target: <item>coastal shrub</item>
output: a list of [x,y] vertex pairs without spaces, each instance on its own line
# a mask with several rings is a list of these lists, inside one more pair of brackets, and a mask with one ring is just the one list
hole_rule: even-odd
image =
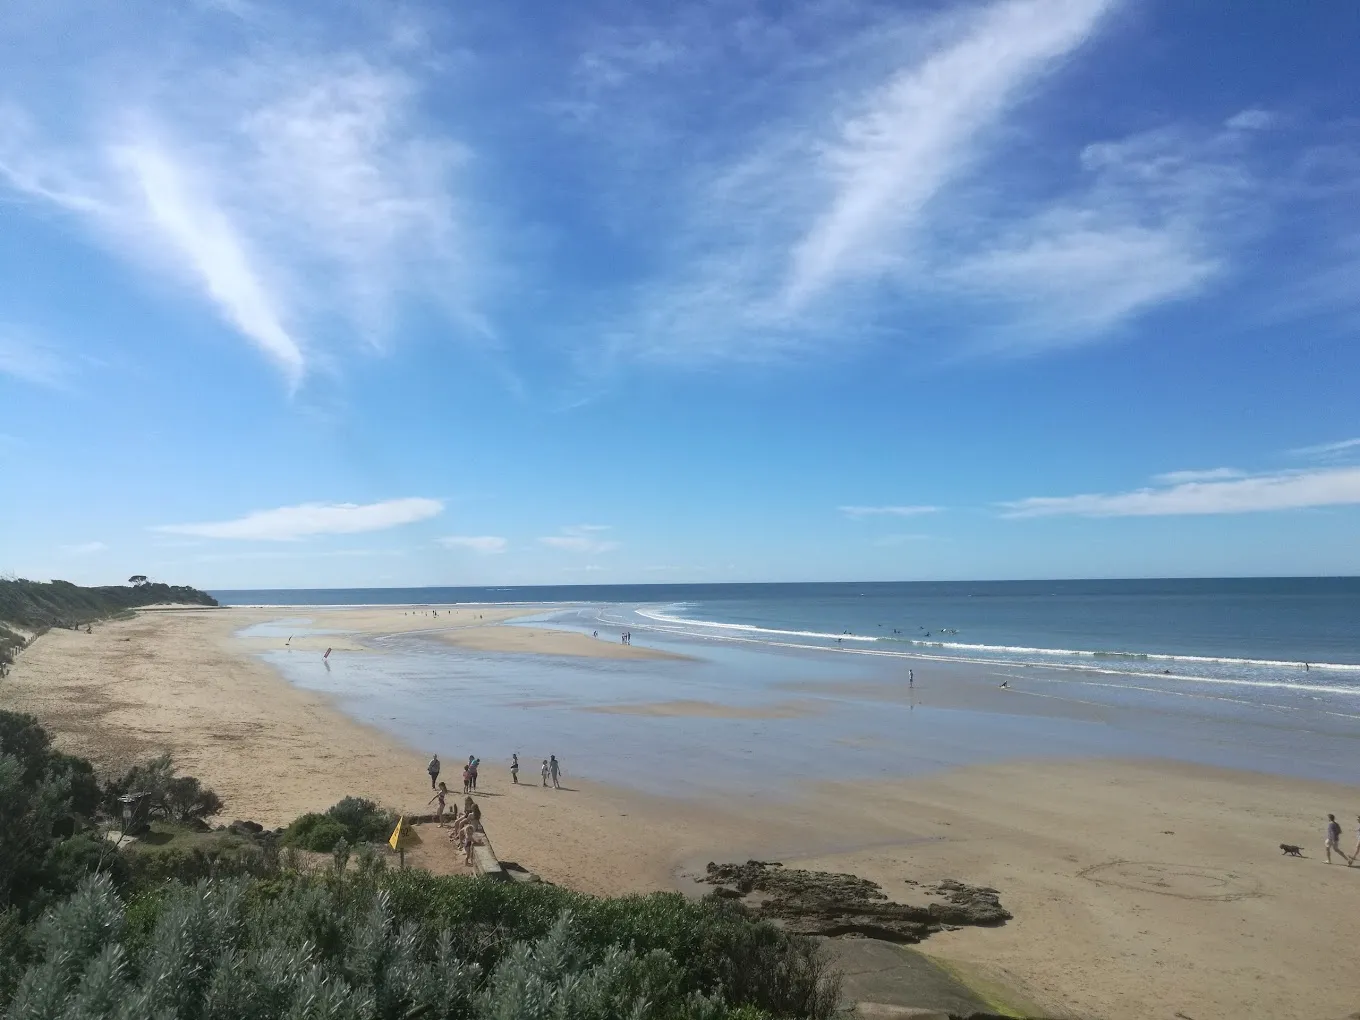
[[103,810],[112,817],[121,817],[120,797],[134,793],[147,795],[147,809],[150,816],[177,822],[201,821],[220,812],[224,804],[220,797],[194,777],[177,775],[171,755],[165,754],[148,761],[136,764],[122,775],[106,784],[101,799]]
[[40,911],[52,900],[68,895],[87,872],[104,869],[120,880],[126,876],[113,846],[85,833],[94,799],[93,771],[88,762],[52,750],[50,737],[31,715],[0,711],[0,912],[14,906],[24,917]]
[[307,813],[294,820],[284,833],[283,840],[285,846],[321,853],[333,852],[337,844],[348,837],[346,828],[340,823],[324,814],[316,813]]
[[397,822],[397,815],[363,798],[347,797],[323,813],[309,813],[299,816],[286,830],[283,839],[284,845],[321,853],[332,853],[342,839],[351,847],[358,844],[386,842]]
[[[778,997],[751,999],[730,983],[708,981],[695,959],[662,947],[629,943],[627,926],[607,939],[604,918],[624,916],[645,897],[621,901],[622,911],[600,913],[587,925],[578,908],[607,903],[544,886],[516,887],[461,877],[425,878],[412,884],[396,873],[364,877],[331,873],[323,876],[169,884],[124,905],[110,879],[96,876],[29,928],[23,973],[0,994],[0,1009],[12,1020],[65,1016],[128,1018],[171,1015],[186,1020],[263,1020],[275,1017],[496,1020],[567,1017],[583,1020],[770,1020],[774,1017],[828,1018],[835,984],[822,977],[822,995],[801,1008]],[[433,927],[430,910],[410,916],[400,901],[421,886],[445,905],[492,907],[498,900],[469,891],[476,886],[507,889],[503,903],[517,909],[512,920],[478,915],[477,922],[502,924],[508,937],[485,964],[467,957],[459,930]],[[700,903],[683,908],[668,898],[654,909],[678,911],[715,937],[706,950],[718,955],[730,947],[733,928],[768,927]],[[792,951],[804,941],[783,933],[777,944]],[[552,919],[540,930],[544,913],[530,905],[540,899]]]
[[204,878],[235,876],[257,876],[269,874],[274,870],[261,847],[243,844],[219,844],[206,846],[172,846],[164,848],[134,849],[125,854],[130,880],[135,887],[143,888],[167,881],[194,882]]
[[360,842],[384,842],[389,838],[397,822],[397,815],[366,799],[348,796],[327,810],[326,815],[345,827],[347,840],[352,844]]

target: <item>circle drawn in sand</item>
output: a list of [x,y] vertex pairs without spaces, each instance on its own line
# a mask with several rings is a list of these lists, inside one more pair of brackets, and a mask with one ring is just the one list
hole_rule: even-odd
[[1259,895],[1259,887],[1250,879],[1232,872],[1186,864],[1143,862],[1116,860],[1086,868],[1077,874],[1095,883],[1193,900],[1218,901],[1234,901]]

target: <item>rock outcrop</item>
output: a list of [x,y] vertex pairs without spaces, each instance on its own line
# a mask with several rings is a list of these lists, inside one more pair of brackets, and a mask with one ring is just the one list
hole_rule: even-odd
[[741,900],[756,916],[775,920],[794,933],[834,937],[866,937],[901,943],[916,943],[936,932],[959,926],[997,926],[1013,916],[1002,907],[996,890],[946,879],[933,887],[917,887],[939,899],[921,906],[889,902],[878,883],[852,875],[786,869],[779,863],[750,860],[743,864],[708,864],[705,876],[698,880],[715,886],[712,896]]

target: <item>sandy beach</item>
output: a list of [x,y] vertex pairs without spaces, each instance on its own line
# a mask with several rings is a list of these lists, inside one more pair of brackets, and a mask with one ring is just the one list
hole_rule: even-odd
[[[976,765],[905,779],[803,786],[793,798],[747,793],[680,800],[575,778],[568,759],[563,791],[544,790],[528,760],[515,788],[502,762],[484,761],[480,795],[495,850],[553,881],[598,894],[674,887],[705,861],[757,857],[865,875],[896,899],[913,901],[911,884],[949,877],[997,888],[1016,919],[1000,929],[969,929],[935,936],[920,948],[980,982],[1009,988],[1058,1017],[1328,1018],[1360,1009],[1360,974],[1351,950],[1360,909],[1360,869],[1321,863],[1321,831],[1327,810],[1344,820],[1350,850],[1360,798],[1357,787],[1149,760],[1071,759]],[[253,652],[279,647],[279,637],[234,637],[242,627],[286,618],[311,619],[314,632],[292,643],[298,650],[374,654],[371,636],[422,630],[476,651],[642,657],[665,653],[547,629],[496,626],[526,609],[459,607],[373,607],[350,610],[251,609],[142,613],[132,620],[95,626],[93,634],[51,631],[24,653],[0,689],[0,707],[33,712],[57,732],[60,745],[110,770],[166,750],[225,797],[228,815],[278,825],[354,793],[411,813],[427,810],[427,753],[439,750],[448,776],[473,747],[417,748],[345,716],[327,697],[291,686]],[[653,720],[768,718],[740,705],[660,699],[614,710]],[[430,825],[414,861],[438,871],[463,870],[449,847]],[[1280,842],[1302,843],[1307,860],[1282,857]],[[803,712],[807,685],[781,711]]]

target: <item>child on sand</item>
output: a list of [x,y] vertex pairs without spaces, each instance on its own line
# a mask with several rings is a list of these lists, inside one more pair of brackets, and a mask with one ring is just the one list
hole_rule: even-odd
[[512,759],[510,767],[513,784],[518,784],[519,763],[517,753],[512,753]]
[[542,786],[546,788],[548,784],[549,771],[549,763],[547,759],[543,759],[541,767],[541,774]]
[[426,803],[433,803],[437,802],[436,816],[436,820],[441,827],[444,825],[443,816],[446,804],[446,800],[448,793],[446,783],[440,782],[436,794]]
[[470,763],[463,767],[463,787],[465,795],[470,794],[472,787],[471,773],[472,767]]

